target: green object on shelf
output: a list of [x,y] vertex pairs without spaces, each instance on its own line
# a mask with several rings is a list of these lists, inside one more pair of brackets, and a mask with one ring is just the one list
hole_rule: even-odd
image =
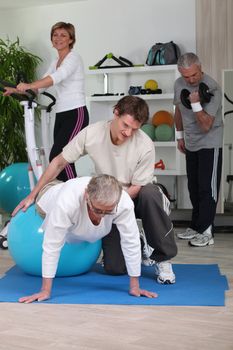
[[172,141],[174,138],[174,128],[169,126],[170,125],[165,124],[161,124],[155,128],[155,139],[158,141]]
[[[100,68],[101,67],[96,66],[96,65],[92,66],[89,66],[88,69],[91,70],[96,70]],[[132,68],[133,66],[135,68],[140,67],[145,67],[145,65],[143,64],[133,64]],[[112,68],[121,68],[121,66],[118,67],[115,66],[113,67]],[[110,66],[107,68],[111,68],[112,67]]]
[[[93,66],[90,66],[89,69],[100,69],[125,67],[133,67],[133,63],[129,60],[121,56],[120,55],[118,59],[113,53],[108,53],[99,61]],[[111,66],[112,65],[102,66],[102,64],[108,59],[110,59],[117,63],[117,66],[116,64]]]
[[153,125],[148,123],[149,124],[145,124],[140,128],[152,139],[150,140],[155,141],[155,127]]

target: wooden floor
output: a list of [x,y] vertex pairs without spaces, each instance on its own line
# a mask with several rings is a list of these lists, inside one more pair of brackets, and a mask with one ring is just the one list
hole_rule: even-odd
[[[186,241],[177,240],[179,251],[174,263],[218,263],[222,274],[227,276],[230,288],[226,295],[226,307],[189,307],[139,306],[57,305],[36,304],[24,305],[13,303],[0,303],[0,350],[35,350],[40,349],[47,350],[91,350],[96,349],[105,350],[144,350],[148,349],[179,350],[233,350],[233,233],[222,234],[216,234],[214,246],[202,248],[193,248],[188,246]],[[0,250],[0,274],[4,273],[13,263],[7,251]]]

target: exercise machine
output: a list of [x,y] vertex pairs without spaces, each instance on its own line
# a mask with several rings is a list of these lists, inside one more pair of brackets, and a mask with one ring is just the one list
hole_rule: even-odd
[[[40,94],[47,97],[51,100],[47,105],[38,103],[37,96],[33,90],[27,90],[26,93],[22,94],[15,93],[10,96],[18,100],[23,107],[24,111],[23,115],[24,117],[26,148],[28,156],[28,172],[30,187],[31,191],[34,187],[36,182],[41,176],[45,168],[49,162],[49,157],[51,146],[51,118],[50,114],[54,105],[55,105],[56,101],[55,97],[51,94],[47,92],[43,92]],[[42,146],[38,148],[35,135],[35,109],[38,108],[41,112],[41,136]],[[0,234],[0,247],[7,250],[7,224],[10,222],[7,222]],[[0,91],[4,92],[6,87],[11,87],[16,88],[16,85],[0,79]]]

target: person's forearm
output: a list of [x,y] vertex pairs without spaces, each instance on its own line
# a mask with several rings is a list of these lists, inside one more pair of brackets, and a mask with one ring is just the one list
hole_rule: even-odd
[[59,155],[53,159],[39,180],[34,188],[31,193],[31,197],[35,199],[35,198],[41,189],[47,184],[56,178],[59,173],[63,170],[68,163],[65,161],[61,154]]
[[50,76],[46,76],[45,78],[35,81],[31,83],[19,83],[17,86],[17,90],[22,93],[28,90],[36,90],[43,88],[47,88],[53,85],[53,81],[51,77]]
[[[183,125],[181,113],[178,106],[176,106],[174,117],[174,118],[176,129],[179,132],[183,132]],[[181,138],[180,136],[179,138]]]
[[49,296],[50,296],[52,288],[53,280],[53,278],[47,278],[43,277],[42,281],[42,285],[41,290],[43,292],[47,292]]
[[62,156],[61,154],[54,158],[45,171],[39,180],[36,185],[27,197],[20,202],[13,211],[11,215],[14,216],[19,212],[17,211],[21,210],[26,211],[28,207],[32,205],[35,201],[36,197],[42,188],[47,184],[56,178],[59,173],[63,170],[68,163]]
[[139,289],[139,278],[137,277],[131,277],[130,275],[130,290],[137,289]]
[[132,199],[136,198],[141,188],[141,186],[135,185],[131,185],[128,189],[127,187],[127,192]]
[[214,120],[214,117],[205,112],[202,105],[201,106],[199,92],[195,92],[195,91],[191,93],[190,92],[189,98],[191,103],[191,107],[193,112],[195,115],[197,123],[202,131],[204,132],[208,132],[211,128],[213,124]]
[[30,89],[35,89],[37,90],[41,88],[45,88],[49,87],[53,85],[53,81],[51,77],[50,76],[46,76],[46,77],[36,81],[29,84],[30,85]]
[[214,118],[210,116],[202,109],[201,111],[195,113],[197,122],[202,131],[207,132],[210,130],[213,124]]

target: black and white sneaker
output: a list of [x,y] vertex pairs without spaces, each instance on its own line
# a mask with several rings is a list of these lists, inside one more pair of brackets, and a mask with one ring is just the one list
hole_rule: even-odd
[[212,232],[212,225],[211,225],[202,233],[200,233],[198,234],[189,241],[189,245],[197,247],[202,247],[210,245],[214,245],[214,240]]
[[179,239],[188,240],[195,238],[198,233],[199,232],[197,232],[194,230],[190,228],[187,228],[185,231],[177,233],[177,236]]
[[172,263],[171,265],[170,261],[163,261],[161,262],[157,262],[155,265],[155,271],[157,282],[161,284],[174,284],[175,282],[175,275],[172,268]]
[[8,221],[6,222],[4,227],[0,233],[0,248],[3,249],[8,249],[7,233],[8,232],[9,224],[10,221]]
[[206,233],[202,233],[204,234],[197,234],[194,238],[189,241],[189,245],[197,247],[202,247],[210,245],[214,245],[214,239],[212,235],[213,234]]

